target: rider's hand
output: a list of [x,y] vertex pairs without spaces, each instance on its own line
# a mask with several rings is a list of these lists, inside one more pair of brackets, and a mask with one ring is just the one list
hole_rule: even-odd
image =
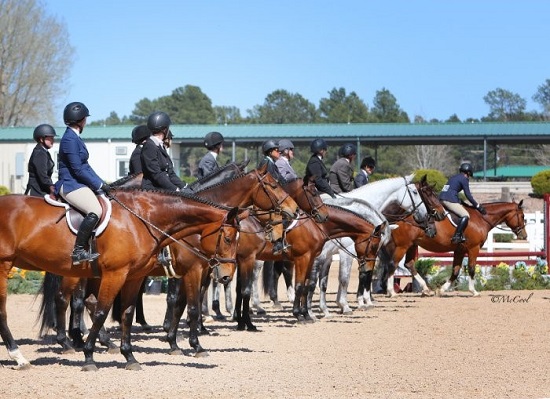
[[109,195],[111,188],[108,184],[104,183],[102,184],[100,189],[107,195]]
[[478,210],[482,215],[486,215],[487,213],[487,212],[484,207],[483,207],[480,205],[479,204],[477,208]]

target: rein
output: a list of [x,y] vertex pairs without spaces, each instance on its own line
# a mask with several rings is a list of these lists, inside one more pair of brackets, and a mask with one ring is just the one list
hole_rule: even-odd
[[[114,196],[109,197],[114,201],[118,203],[119,205],[141,221],[167,238],[168,238],[178,245],[191,251],[197,256],[203,260],[207,261],[211,268],[215,268],[219,267],[221,262],[236,263],[236,260],[233,259],[227,260],[224,258],[220,258],[216,256],[219,248],[219,242],[221,238],[221,228],[218,231],[220,235],[218,238],[218,243],[216,247],[216,252],[210,257],[209,257],[197,248],[184,240],[178,240],[173,237],[152,223],[142,217],[119,200]],[[222,226],[226,225],[224,220]]]

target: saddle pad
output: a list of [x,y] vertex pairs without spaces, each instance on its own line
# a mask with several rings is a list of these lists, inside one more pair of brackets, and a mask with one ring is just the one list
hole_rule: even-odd
[[[44,198],[47,203],[53,206],[61,207],[65,208],[67,225],[72,233],[77,234],[80,222],[83,218],[81,213],[73,208],[67,203],[52,199],[48,193]],[[100,221],[94,232],[96,237],[100,235],[106,228],[110,219],[112,211],[112,206],[110,201],[103,193],[102,195],[97,196],[103,209],[103,213]],[[78,225],[76,222],[78,219]]]

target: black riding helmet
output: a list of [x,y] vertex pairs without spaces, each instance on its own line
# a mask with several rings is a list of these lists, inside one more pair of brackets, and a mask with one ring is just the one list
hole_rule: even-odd
[[269,139],[262,144],[262,153],[263,151],[264,155],[268,155],[270,151],[271,151],[274,149],[278,149],[279,147],[279,143],[276,141],[272,139]]
[[210,149],[214,147],[219,144],[223,144],[224,138],[222,134],[218,132],[214,131],[215,132],[211,132],[207,133],[204,139],[204,146],[208,149]]
[[148,117],[147,126],[153,134],[168,128],[171,124],[170,117],[165,113],[161,111],[154,112]]
[[84,104],[80,102],[71,102],[65,107],[63,115],[65,125],[69,125],[74,124],[80,121],[89,116],[90,116],[88,108]]
[[357,154],[356,146],[354,144],[350,143],[345,143],[341,148],[340,153],[342,157],[349,157]]
[[327,150],[328,148],[327,144],[324,139],[320,138],[316,138],[318,139],[313,140],[310,145],[310,149],[312,153],[316,154],[322,150]]
[[41,137],[42,138],[49,137],[55,137],[56,135],[55,129],[50,125],[48,124],[43,124],[39,125],[35,128],[33,133],[33,137],[36,142],[40,142]]
[[151,131],[149,129],[146,125],[140,125],[135,127],[132,131],[132,142],[136,144],[140,144],[151,135]]
[[470,177],[473,175],[473,169],[470,163],[463,163],[460,165],[459,172],[463,173],[467,173]]

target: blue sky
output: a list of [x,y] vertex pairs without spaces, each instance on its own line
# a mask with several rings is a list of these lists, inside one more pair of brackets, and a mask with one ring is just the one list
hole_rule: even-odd
[[527,100],[527,110],[541,110],[531,98],[541,84],[550,78],[550,54],[548,50],[550,1],[474,0],[449,1],[403,0],[382,2],[369,0],[187,1],[96,0],[92,1],[45,0],[46,11],[65,22],[76,52],[67,95],[60,95],[57,114],[61,117],[63,106],[70,101],[83,101],[91,111],[91,120],[104,119],[114,110],[120,117],[131,114],[136,102],[144,98],[153,99],[170,94],[174,89],[188,84],[200,87],[214,105],[239,107],[243,116],[255,105],[262,104],[268,94],[278,89],[300,94],[316,105],[334,88],[344,87],[348,93],[354,91],[370,106],[377,90],[385,88],[393,93],[402,109],[412,118],[416,115],[444,120],[454,113],[461,119],[482,117],[490,112],[482,97],[490,91],[500,87],[518,94]]

